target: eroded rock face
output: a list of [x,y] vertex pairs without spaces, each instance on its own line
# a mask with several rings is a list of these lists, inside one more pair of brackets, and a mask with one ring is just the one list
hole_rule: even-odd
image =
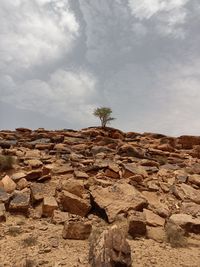
[[95,204],[99,207],[99,208],[104,210],[107,216],[109,222],[113,222],[117,217],[120,213],[127,215],[129,211],[133,210],[140,211],[145,207],[147,206],[147,201],[143,195],[136,189],[132,186],[128,184],[124,183],[115,183],[114,185],[104,188],[99,186],[93,187],[90,189],[91,195]]
[[64,239],[68,239],[83,240],[88,239],[89,236],[92,230],[92,226],[91,224],[87,222],[75,221],[66,221],[64,225],[64,226],[63,230],[62,235]]
[[104,267],[102,266],[109,267],[117,266],[126,267],[131,267],[132,265],[131,251],[130,246],[127,241],[124,232],[118,228],[114,225],[108,230],[103,231],[103,233],[99,235],[95,236],[95,234],[91,237],[90,246],[89,257],[89,261],[91,265],[91,267]]

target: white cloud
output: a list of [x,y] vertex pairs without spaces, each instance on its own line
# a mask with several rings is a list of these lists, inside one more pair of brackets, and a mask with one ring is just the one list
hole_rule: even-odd
[[[0,5],[0,71],[8,73],[12,73],[21,69],[27,69],[58,58],[64,53],[70,52],[73,45],[73,43],[79,32],[79,26],[73,13],[69,8],[68,0],[58,1],[48,0],[44,1],[38,0],[27,1],[23,0],[14,1],[10,0],[1,0]],[[45,6],[45,4],[50,4],[52,5]]]
[[[82,124],[89,122],[93,119],[91,117],[93,107],[94,107],[92,98],[96,94],[95,89],[96,79],[90,74],[83,71],[72,72],[70,71],[58,70],[51,75],[48,81],[36,80],[29,80],[22,83],[16,83],[8,77],[5,77],[4,82],[4,87],[10,88],[12,82],[12,88],[14,85],[14,89],[11,93],[0,89],[1,100],[17,107],[33,111],[38,110],[43,113],[53,117],[58,117],[62,119]],[[90,117],[87,116],[90,112]]]

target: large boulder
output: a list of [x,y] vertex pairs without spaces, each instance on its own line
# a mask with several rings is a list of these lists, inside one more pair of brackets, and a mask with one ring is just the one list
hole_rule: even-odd
[[115,225],[108,230],[103,231],[100,235],[100,236],[93,234],[93,237],[91,234],[90,244],[89,257],[89,261],[91,265],[91,267],[111,267],[116,266],[127,267],[131,267],[132,265],[131,250],[130,246],[127,241],[124,232]]
[[138,211],[142,211],[143,208],[147,206],[147,201],[143,195],[136,189],[132,186],[128,184],[124,183],[114,183],[116,184],[104,188],[100,186],[92,186],[90,189],[91,194],[94,206],[97,212],[103,213],[102,212],[102,211],[105,213],[109,222],[113,222],[117,217],[118,215],[122,213],[126,215],[127,215],[129,211],[134,210]]

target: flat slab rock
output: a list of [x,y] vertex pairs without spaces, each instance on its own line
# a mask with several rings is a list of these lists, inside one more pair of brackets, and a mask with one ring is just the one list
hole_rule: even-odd
[[104,210],[107,216],[109,222],[113,222],[117,217],[118,214],[122,213],[126,214],[131,210],[137,210],[139,211],[146,207],[148,203],[144,196],[136,189],[132,186],[128,184],[124,183],[115,183],[115,184],[106,188],[103,188],[99,186],[95,186],[90,188],[91,195],[95,204],[99,207]]

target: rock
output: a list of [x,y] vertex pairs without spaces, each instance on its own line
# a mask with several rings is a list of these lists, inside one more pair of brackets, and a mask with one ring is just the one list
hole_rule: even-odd
[[145,216],[146,220],[146,223],[151,226],[164,226],[165,222],[165,219],[164,219],[158,215],[147,209],[144,209],[143,212]]
[[26,215],[28,212],[28,211],[30,204],[30,190],[25,190],[27,191],[21,192],[22,191],[14,193],[13,197],[9,205],[9,211],[13,212],[22,213]]
[[63,210],[73,214],[76,214],[84,217],[85,216],[87,215],[91,208],[90,201],[79,197],[78,196],[67,191],[63,190],[61,193],[60,198],[60,203]]
[[186,184],[181,184],[173,187],[173,192],[175,196],[182,200],[190,200],[198,204],[200,204],[200,190],[197,190],[190,186]]
[[113,163],[109,163],[108,167],[105,172],[105,175],[108,177],[115,179],[119,179],[120,177],[120,170],[117,164]]
[[147,235],[146,234],[146,220],[144,214],[141,212],[135,212],[134,214],[130,216],[128,222],[129,222],[128,227],[128,231],[129,235],[133,238],[143,236]]
[[31,160],[26,160],[24,163],[32,167],[33,168],[38,168],[42,166],[43,164],[40,160],[36,159],[29,159]]
[[170,211],[168,207],[163,201],[160,195],[156,192],[143,191],[142,194],[147,200],[149,204],[148,208],[152,210],[154,212],[162,217],[166,218],[167,217],[170,215]]
[[125,183],[115,183],[114,185],[103,188],[99,186],[94,186],[90,188],[90,192],[94,203],[94,209],[98,212],[103,216],[105,216],[106,215],[109,222],[113,222],[117,217],[118,214],[122,213],[126,215],[127,215],[129,211],[134,210],[140,211],[145,207],[147,206],[147,202],[140,192],[130,185]]
[[19,180],[17,184],[17,189],[20,190],[24,189],[24,188],[28,187],[29,183],[28,182],[25,178],[23,178]]
[[121,156],[129,157],[144,158],[145,156],[145,150],[142,149],[137,147],[137,148],[129,144],[125,144],[123,145],[118,149],[117,154],[119,154]]
[[134,175],[141,175],[145,178],[148,177],[148,174],[143,166],[137,166],[136,164],[132,163],[128,164],[123,164],[123,178],[128,178]]
[[197,186],[200,187],[200,175],[196,174],[192,174],[194,175],[190,175],[188,179],[188,182]]
[[31,191],[31,199],[33,203],[35,203],[43,200],[45,194],[44,191],[44,185],[40,183],[33,183],[33,185],[32,183],[30,187]]
[[61,181],[61,190],[64,190],[69,192],[81,198],[85,197],[83,196],[86,195],[87,195],[87,191],[84,187],[84,185],[83,181],[72,179],[66,179],[68,180]]
[[3,185],[4,190],[8,193],[12,193],[16,188],[16,184],[7,174],[1,181]]
[[195,217],[199,217],[198,216],[200,217],[200,205],[192,202],[183,202],[180,208],[180,212],[183,213],[191,215]]
[[147,238],[154,240],[157,242],[161,243],[165,241],[165,231],[163,227],[153,227],[147,226]]
[[186,214],[174,214],[169,218],[169,222],[179,226],[186,230],[187,232],[191,232],[196,234],[200,234],[200,218],[194,218],[190,215]]
[[64,174],[73,173],[74,171],[74,170],[70,164],[65,164],[67,165],[54,166],[53,170],[52,168],[52,173],[55,174],[59,175],[60,174]]
[[59,210],[54,210],[53,212],[52,219],[52,223],[57,224],[64,224],[66,220],[67,222],[69,219],[69,213],[67,212],[63,212]]
[[88,239],[88,238],[90,234],[92,229],[92,225],[90,223],[84,222],[72,221],[68,221],[64,223],[64,227],[63,230],[62,235],[64,239],[68,239],[83,240]]
[[53,211],[58,208],[58,205],[55,198],[53,197],[44,197],[43,201],[42,214],[45,217],[51,217],[53,215]]
[[11,196],[3,189],[5,188],[0,188],[0,203],[3,203],[8,204],[9,201]]
[[42,170],[33,170],[29,172],[28,172],[25,178],[28,180],[26,181],[33,181],[37,180],[42,177]]
[[88,174],[82,171],[79,171],[75,170],[74,173],[76,178],[79,179],[88,179],[89,178]]
[[23,172],[20,172],[13,174],[11,178],[12,178],[12,180],[16,183],[21,179],[26,177],[26,174]]
[[111,267],[115,266],[132,267],[131,249],[126,239],[124,232],[118,228],[114,225],[109,229],[102,232],[99,237],[95,235],[91,236],[90,244],[89,257],[89,264],[90,262],[91,267]]
[[199,145],[200,145],[200,137],[198,136],[190,136],[184,135],[182,136],[181,136],[177,139],[179,144],[181,144],[182,148],[185,149],[191,149],[194,147],[192,146]]
[[6,214],[5,205],[2,203],[0,203],[0,222],[5,222],[6,220]]

